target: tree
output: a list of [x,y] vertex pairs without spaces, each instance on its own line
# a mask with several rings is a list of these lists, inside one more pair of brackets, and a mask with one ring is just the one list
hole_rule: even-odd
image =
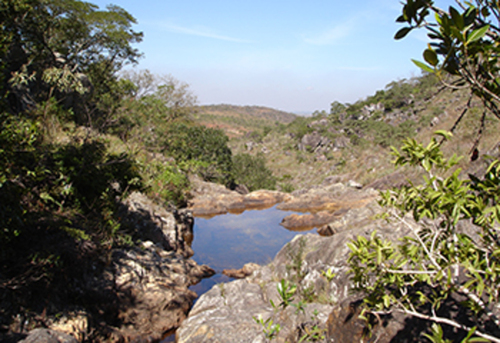
[[154,75],[148,70],[135,71],[129,70],[121,73],[121,78],[122,84],[128,86],[128,91],[119,114],[119,120],[117,124],[114,128],[123,139],[128,139],[133,136],[151,147],[157,144],[156,133],[165,131],[172,122],[178,120],[189,120],[196,111],[196,97],[189,89],[189,85],[176,79],[170,75]]
[[[441,325],[462,330],[463,342],[500,341],[500,321],[494,311],[500,300],[500,191],[500,161],[493,158],[483,177],[471,175],[466,179],[460,178],[460,169],[454,169],[459,159],[455,156],[445,159],[440,149],[441,144],[451,137],[451,133],[440,131],[426,147],[412,139],[405,140],[401,151],[394,149],[395,165],[408,165],[422,169],[426,175],[421,185],[411,185],[382,193],[380,203],[388,208],[388,217],[397,220],[408,228],[411,234],[398,243],[383,239],[374,232],[370,238],[359,237],[350,244],[351,252],[349,260],[356,289],[365,294],[365,315],[379,315],[399,311],[434,323],[430,333],[425,335],[432,342],[445,342]],[[495,1],[481,0],[466,2],[457,1],[458,9],[451,7],[446,11],[436,7],[431,0],[408,0],[403,2],[403,14],[396,20],[407,25],[397,32],[395,38],[401,39],[414,29],[425,27],[432,41],[423,54],[425,62],[413,61],[425,71],[437,75],[444,85],[453,89],[461,88],[470,89],[469,105],[474,96],[483,102],[485,108],[481,121],[481,127],[472,150],[477,147],[488,112],[499,119],[500,86],[497,79],[499,71],[498,55],[500,30],[493,21],[500,19],[499,3]],[[442,309],[452,303],[462,316]],[[467,113],[467,107],[456,120],[453,131]],[[428,15],[435,13],[436,22],[428,22]],[[415,225],[407,219],[412,215]]]
[[0,92],[3,102],[2,109],[14,113],[35,109],[36,105],[54,99],[60,104],[73,110],[76,121],[82,124],[91,124],[95,122],[102,125],[108,121],[116,107],[115,103],[121,96],[116,74],[126,63],[135,63],[141,54],[131,45],[141,41],[142,33],[134,32],[131,27],[136,21],[130,14],[118,6],[110,5],[105,11],[99,10],[97,6],[83,1],[73,0],[7,0],[0,3],[0,14],[2,25],[0,36],[2,47],[0,51],[2,63]]
[[[436,74],[444,85],[453,89],[460,89],[464,88],[470,90],[470,102],[473,97],[480,99],[485,107],[476,141],[471,151],[477,147],[484,127],[487,112],[500,119],[500,85],[498,77],[500,70],[498,55],[500,51],[500,28],[497,23],[500,19],[500,8],[498,2],[490,0],[456,1],[457,7],[450,6],[447,11],[436,7],[433,0],[408,0],[403,2],[403,8],[402,15],[397,18],[397,22],[407,24],[395,34],[395,39],[401,39],[414,29],[425,28],[431,41],[423,53],[424,62],[414,60],[415,64],[427,72]],[[467,112],[468,106],[457,119],[451,131],[455,129]],[[435,21],[429,21],[430,13],[434,13]]]
[[178,163],[183,162],[187,163],[187,169],[191,169],[199,174],[207,181],[216,181],[227,185],[231,185],[233,181],[232,174],[232,153],[229,147],[227,146],[228,138],[222,130],[202,126],[183,123],[174,123],[164,134],[164,144],[163,148],[165,153],[174,157]]
[[[11,319],[18,315],[28,318],[41,313],[59,312],[62,306],[90,307],[82,296],[81,287],[89,275],[98,276],[109,259],[112,245],[130,242],[125,233],[120,231],[120,218],[117,212],[119,202],[129,191],[142,188],[137,164],[126,154],[115,154],[108,151],[106,142],[90,135],[66,136],[68,140],[52,141],[44,129],[48,118],[57,116],[80,124],[106,126],[119,105],[122,92],[116,73],[125,63],[134,63],[140,55],[131,44],[140,41],[141,35],[130,28],[136,20],[120,7],[111,6],[105,11],[100,11],[97,6],[78,0],[5,0],[0,2],[0,260],[1,327],[9,327]],[[40,308],[38,292],[43,292],[47,311]]]

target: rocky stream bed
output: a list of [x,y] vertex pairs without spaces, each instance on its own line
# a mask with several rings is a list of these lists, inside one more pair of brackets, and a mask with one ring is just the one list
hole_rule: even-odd
[[[378,192],[370,188],[365,189],[354,182],[340,183],[334,178],[329,178],[322,185],[288,194],[271,191],[261,191],[245,194],[228,190],[222,186],[193,180],[193,198],[188,209],[171,212],[154,204],[142,194],[134,193],[122,204],[129,222],[143,242],[138,246],[113,251],[112,259],[101,285],[119,290],[125,305],[119,312],[121,326],[111,327],[110,342],[158,342],[167,334],[176,328],[176,341],[181,343],[210,342],[267,342],[269,337],[255,318],[270,319],[280,324],[280,332],[273,336],[275,342],[298,342],[302,339],[330,342],[418,342],[426,323],[400,316],[386,317],[374,325],[372,336],[366,336],[365,325],[357,316],[357,297],[351,294],[352,285],[347,272],[348,242],[359,235],[368,236],[375,230],[383,237],[395,240],[408,232],[403,227],[375,218],[382,211],[376,201]],[[270,264],[262,266],[251,264],[241,269],[224,271],[229,275],[241,279],[224,284],[217,285],[201,296],[192,307],[197,295],[188,287],[215,273],[210,267],[199,265],[190,258],[193,253],[190,246],[193,236],[193,215],[207,217],[228,212],[241,212],[247,209],[266,208],[276,204],[282,209],[307,213],[290,215],[283,220],[282,225],[291,230],[300,231],[306,228],[318,227],[318,234],[300,234],[282,248]],[[22,342],[70,342],[86,340],[89,324],[85,312],[74,311],[51,321],[46,329],[33,330]],[[303,292],[300,307],[289,306],[280,310],[271,305],[281,303],[276,287],[283,280],[295,283]]]

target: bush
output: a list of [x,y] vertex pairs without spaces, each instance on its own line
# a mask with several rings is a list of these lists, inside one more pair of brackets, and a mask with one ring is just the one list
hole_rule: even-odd
[[184,172],[174,165],[159,163],[152,163],[146,167],[145,173],[150,181],[148,194],[160,202],[169,203],[181,207],[186,206],[188,198],[187,197],[187,192],[190,184],[188,178]]
[[[440,150],[441,142],[434,138],[426,147],[409,138],[399,152],[394,148],[395,164],[419,167],[426,172],[423,184],[407,186],[382,193],[380,203],[388,208],[388,218],[398,221],[410,229],[411,234],[396,243],[382,239],[374,231],[369,239],[361,236],[348,245],[352,251],[349,258],[354,286],[364,295],[365,317],[393,312],[400,312],[438,324],[444,323],[463,332],[452,334],[454,338],[476,335],[496,342],[500,341],[498,334],[498,320],[491,311],[500,301],[499,289],[500,285],[498,257],[500,253],[500,243],[498,239],[498,226],[500,222],[500,160],[492,162],[482,179],[471,175],[465,180],[459,177],[460,169],[450,172],[459,160],[456,155],[446,160]],[[409,214],[420,225],[419,229],[408,222]],[[460,229],[460,222],[475,224],[469,229]],[[437,132],[445,139],[451,135],[445,132]],[[437,325],[433,331],[442,330]]]
[[197,161],[197,163],[201,162],[205,168],[202,177],[207,181],[213,181],[229,185],[233,180],[231,171],[232,167],[232,155],[231,151],[227,145],[228,138],[221,130],[209,128],[203,126],[191,125],[184,123],[174,123],[164,135],[163,142],[164,151],[175,158],[177,162]]
[[234,179],[237,184],[244,184],[251,191],[262,189],[267,189],[274,190],[276,187],[276,180],[269,169],[265,165],[265,159],[261,156],[254,156],[244,153],[233,156],[233,175]]

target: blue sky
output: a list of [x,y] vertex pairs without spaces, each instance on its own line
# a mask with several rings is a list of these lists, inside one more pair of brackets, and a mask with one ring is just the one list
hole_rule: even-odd
[[[401,25],[394,23],[402,8],[398,0],[209,0],[113,0],[89,0],[102,8],[109,3],[123,7],[139,21],[134,30],[144,32],[144,41],[137,46],[144,54],[137,68],[150,70],[159,74],[168,74],[190,85],[190,89],[198,98],[199,104],[261,105],[292,112],[328,110],[332,101],[353,102],[372,94],[392,81],[419,75],[420,71],[411,62],[412,58],[420,59],[426,44],[425,32],[414,32],[402,41],[394,41],[393,36]],[[443,0],[436,3],[445,7],[455,1]]]

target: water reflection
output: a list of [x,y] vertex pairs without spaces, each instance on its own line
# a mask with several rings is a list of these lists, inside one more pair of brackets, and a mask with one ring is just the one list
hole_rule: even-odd
[[192,245],[195,254],[193,258],[198,264],[206,264],[213,268],[217,273],[214,277],[204,280],[199,284],[191,288],[200,295],[208,290],[216,283],[226,282],[232,279],[220,274],[223,269],[238,269],[248,262],[253,262],[263,265],[269,263],[280,249],[298,233],[289,231],[279,225],[284,217],[293,213],[289,211],[282,211],[273,207],[265,210],[254,210],[246,211],[241,214],[227,214],[214,217],[210,219],[196,218],[194,228],[194,239]]

